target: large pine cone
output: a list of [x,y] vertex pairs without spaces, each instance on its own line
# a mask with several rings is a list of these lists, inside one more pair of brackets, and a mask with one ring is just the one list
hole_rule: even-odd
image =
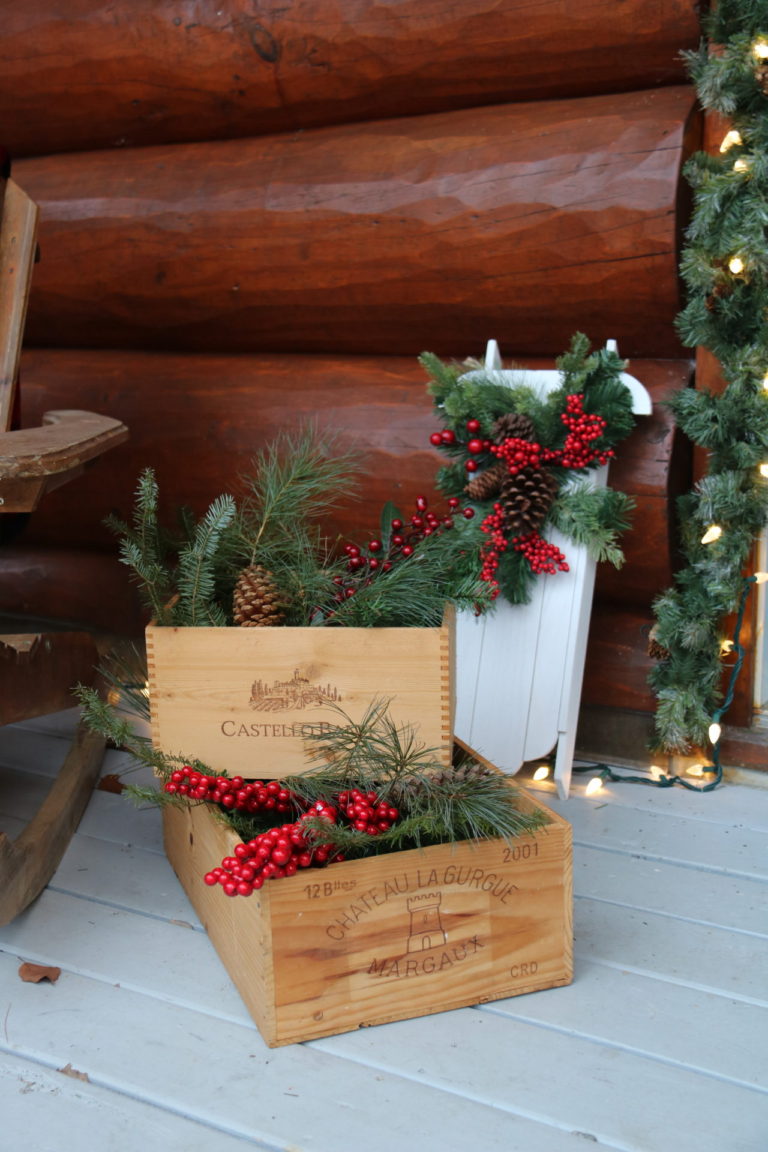
[[551,473],[527,466],[514,476],[509,476],[502,486],[499,500],[504,510],[505,525],[510,535],[523,536],[538,529],[544,521],[557,493],[558,487],[557,481]]
[[398,804],[416,799],[431,791],[436,786],[446,788],[459,787],[469,781],[489,775],[492,771],[485,765],[470,760],[464,763],[434,773],[430,773],[428,781],[418,777],[402,779],[392,790],[391,796]]
[[248,627],[277,626],[283,624],[285,617],[285,599],[276,587],[272,573],[261,565],[256,564],[244,569],[238,578],[233,595],[233,609],[234,623],[239,626]]
[[495,444],[500,445],[507,439],[514,437],[525,440],[530,440],[534,432],[534,427],[531,421],[527,416],[517,413],[505,413],[493,423],[492,432]]
[[499,461],[473,477],[465,487],[465,492],[472,500],[483,501],[490,499],[497,495],[500,491],[505,478],[508,474],[508,467],[503,461]]

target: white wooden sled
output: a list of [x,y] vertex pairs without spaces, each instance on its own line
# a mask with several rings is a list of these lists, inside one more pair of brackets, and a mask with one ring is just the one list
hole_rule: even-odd
[[[548,755],[555,749],[555,779],[560,796],[566,798],[569,792],[596,566],[583,546],[578,546],[552,529],[546,534],[567,556],[570,571],[536,578],[530,604],[514,606],[500,599],[490,616],[476,617],[467,611],[457,617],[457,690],[455,732],[461,741],[511,775],[525,763]],[[562,383],[558,370],[502,370],[498,344],[492,339],[487,346],[483,375],[510,386],[525,383],[544,395]],[[651,413],[651,398],[639,380],[624,372],[621,378],[631,392],[636,416]],[[608,465],[589,473],[595,487],[607,484]],[[614,340],[606,345],[616,351]]]

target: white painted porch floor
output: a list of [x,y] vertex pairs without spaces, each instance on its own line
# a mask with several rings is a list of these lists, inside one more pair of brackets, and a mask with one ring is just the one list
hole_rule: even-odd
[[[624,784],[587,800],[581,782],[567,804],[543,797],[573,823],[575,844],[575,978],[572,986],[274,1050],[263,1044],[163,855],[158,810],[140,811],[120,796],[97,790],[53,882],[29,910],[0,932],[0,1149],[4,1152],[228,1152],[245,1147],[296,1152],[467,1152],[578,1152],[593,1147],[640,1152],[765,1152],[768,1148],[768,790],[730,783],[707,795]],[[63,757],[75,716],[72,712],[0,730],[0,826],[14,836],[33,812]],[[22,959],[61,967],[57,984],[23,984],[17,973]],[[110,752],[103,772],[122,772],[128,764],[124,753]]]

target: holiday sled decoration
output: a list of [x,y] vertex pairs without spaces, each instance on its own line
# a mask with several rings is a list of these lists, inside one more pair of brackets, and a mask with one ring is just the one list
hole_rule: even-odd
[[[553,544],[568,552],[568,570],[536,579],[529,603],[511,605],[500,597],[492,614],[478,617],[464,611],[457,614],[457,681],[456,736],[468,746],[509,774],[516,773],[523,763],[549,754],[556,748],[555,778],[560,795],[566,798],[569,792],[596,564],[584,547],[566,539],[554,528],[547,533]],[[527,384],[542,396],[561,385],[560,374],[554,370],[503,370],[496,340],[488,342],[482,377],[501,384]],[[620,378],[631,392],[633,412],[643,416],[651,412],[650,396],[642,384],[626,372]],[[607,484],[608,465],[591,472],[591,481],[596,487]]]

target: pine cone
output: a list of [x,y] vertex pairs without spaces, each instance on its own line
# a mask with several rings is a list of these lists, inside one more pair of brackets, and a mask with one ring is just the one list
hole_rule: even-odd
[[755,78],[763,94],[768,95],[768,64],[762,62],[755,70]]
[[454,786],[461,786],[469,781],[483,777],[491,773],[491,769],[484,765],[471,760],[465,763],[429,775],[429,782],[419,777],[402,779],[392,791],[392,798],[396,800],[398,804],[419,798],[436,786],[447,788]]
[[508,472],[507,466],[503,461],[499,461],[473,477],[465,487],[466,494],[473,500],[484,501],[497,495]]
[[492,429],[495,444],[500,445],[507,439],[514,437],[530,441],[534,432],[534,427],[531,421],[527,416],[517,413],[505,413],[494,422]]
[[545,519],[557,493],[558,485],[554,476],[549,472],[530,467],[523,469],[514,476],[508,476],[501,488],[500,502],[504,510],[505,525],[511,535],[525,535],[539,528]]
[[649,632],[647,650],[648,655],[651,659],[658,660],[665,660],[670,658],[670,651],[657,640],[658,628],[655,623]]
[[234,624],[245,627],[279,626],[284,622],[285,616],[284,611],[286,606],[284,598],[275,585],[272,573],[261,565],[256,564],[244,569],[239,576],[233,593],[233,608]]

